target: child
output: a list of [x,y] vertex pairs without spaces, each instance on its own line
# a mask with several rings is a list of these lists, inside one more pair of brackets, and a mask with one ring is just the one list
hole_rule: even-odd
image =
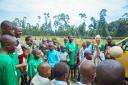
[[63,44],[62,46],[60,46],[61,51],[60,54],[60,58],[61,62],[65,62],[65,63],[69,62],[69,56],[67,52],[66,53],[66,48]]
[[44,62],[48,61],[47,60],[47,51],[48,53],[47,46],[44,44],[40,44],[40,50],[41,50],[43,54]]
[[83,61],[80,65],[80,81],[82,82],[78,82],[78,85],[93,85],[90,83],[94,80],[96,72],[96,66],[93,62],[89,60],[87,60]]
[[[25,44],[23,47],[22,45],[23,54],[21,55],[19,55],[19,63],[22,64],[26,64],[27,65],[27,63],[29,55],[29,49]],[[23,66],[25,67],[22,67],[20,68],[21,72],[21,85],[25,85],[26,84],[27,85],[27,76],[28,66]]]
[[65,47],[68,41],[68,38],[64,37],[64,43]]
[[8,35],[2,35],[0,40],[2,47],[0,54],[0,85],[18,85],[18,81],[17,77],[16,68],[15,64],[13,60],[8,54],[11,53],[15,52],[16,46],[15,47],[16,42],[16,38]]
[[[52,85],[68,85],[66,81],[66,80],[68,77],[69,72],[69,68],[67,64],[62,62],[61,62],[59,63],[58,63],[55,65],[53,70],[54,78],[51,82]],[[60,69],[61,69],[61,70],[60,71]]]
[[30,49],[29,48],[30,53],[31,53],[34,47],[33,45],[33,41],[32,36],[29,36],[25,37],[26,46],[27,45],[28,45]]
[[80,58],[80,62],[84,60],[85,55],[84,54],[86,50],[86,42],[83,42],[82,44],[82,48],[80,50],[80,55],[79,53]]
[[47,46],[44,44],[40,44],[40,50],[44,53],[42,54],[47,55]]
[[115,60],[110,59],[108,60],[107,60],[103,62],[102,62],[97,66],[96,73],[96,79],[97,85],[128,85],[128,84],[124,84],[126,83],[125,80],[125,72],[124,68],[119,62]]
[[86,56],[85,59],[86,61],[86,59],[89,60],[90,60],[96,64],[96,67],[100,62],[105,60],[104,54],[101,53],[99,48],[97,44],[93,45],[95,46],[96,50],[93,55],[91,54],[89,49],[87,49],[84,55]]
[[43,62],[43,59],[40,57],[41,55],[40,51],[36,48],[32,51],[32,53],[34,57],[33,59],[28,62],[28,74],[30,78],[30,80],[35,76],[37,72],[37,68],[39,65],[39,64]]
[[20,42],[18,38],[20,38],[22,33],[22,29],[21,28],[16,26],[15,29],[15,37],[17,38],[16,43],[16,47],[17,47],[16,51],[18,52],[18,56],[22,54],[23,54],[23,53]]
[[49,43],[49,50],[47,54],[47,58],[48,62],[51,67],[51,75],[50,79],[53,79],[53,75],[52,71],[54,67],[55,64],[61,61],[60,60],[59,54],[55,49],[53,43],[51,43],[53,42]]
[[47,78],[51,76],[51,72],[50,65],[47,63],[41,63],[38,67],[38,74],[35,75],[30,84],[31,85],[50,85],[50,80]]
[[59,54],[54,48],[54,47],[53,43],[49,43],[49,50],[47,55],[48,59],[48,62],[50,65],[52,69],[56,63],[60,62],[60,59]]

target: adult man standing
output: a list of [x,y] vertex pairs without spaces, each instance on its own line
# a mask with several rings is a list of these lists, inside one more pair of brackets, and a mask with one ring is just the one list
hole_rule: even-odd
[[68,52],[70,60],[68,63],[69,67],[70,65],[71,78],[75,77],[75,67],[76,57],[75,59],[76,51],[76,45],[74,41],[73,43],[73,36],[69,36],[69,38],[68,36],[69,42],[67,42],[66,47],[67,52]]
[[107,43],[105,45],[105,53],[106,59],[114,59],[110,56],[109,52],[111,47],[115,46],[114,42],[113,44],[112,42],[112,38],[113,37],[109,36],[107,38]]

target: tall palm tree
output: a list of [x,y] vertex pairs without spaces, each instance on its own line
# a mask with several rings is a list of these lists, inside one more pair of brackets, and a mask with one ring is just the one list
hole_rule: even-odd
[[84,22],[85,22],[85,20],[87,17],[85,13],[79,13],[79,15]]

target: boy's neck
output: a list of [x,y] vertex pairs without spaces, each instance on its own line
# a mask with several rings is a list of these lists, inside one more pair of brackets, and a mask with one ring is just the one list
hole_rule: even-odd
[[74,41],[69,41],[69,43],[72,43]]
[[61,81],[66,81],[66,79],[62,77],[60,78],[55,78],[56,80]]
[[23,54],[23,57],[26,59],[28,59],[28,57]]
[[40,57],[36,58],[38,57],[34,57],[34,59],[38,60],[39,58]]
[[7,50],[3,48],[1,51],[1,53],[9,54],[8,50]]
[[39,76],[44,77],[42,78],[47,78],[47,76],[45,75],[41,75],[39,72]]
[[91,83],[92,82],[88,79],[85,79],[85,83],[86,85],[90,85]]

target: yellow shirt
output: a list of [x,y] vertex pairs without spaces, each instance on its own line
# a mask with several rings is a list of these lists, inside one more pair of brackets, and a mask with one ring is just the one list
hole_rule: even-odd
[[125,70],[125,77],[127,77],[128,79],[128,51],[125,51],[122,56],[121,56],[118,58],[115,59],[118,61],[124,66]]

